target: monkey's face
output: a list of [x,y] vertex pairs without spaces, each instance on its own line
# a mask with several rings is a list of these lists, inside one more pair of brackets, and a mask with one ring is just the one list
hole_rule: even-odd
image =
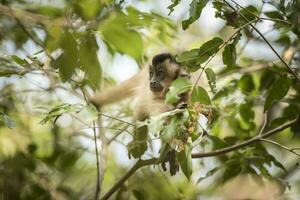
[[180,75],[180,71],[181,69],[179,65],[173,61],[172,62],[172,58],[170,54],[159,54],[153,58],[152,63],[149,68],[149,74],[150,82],[149,86],[152,92],[156,95],[163,96],[166,94],[170,87],[173,80],[175,80]]

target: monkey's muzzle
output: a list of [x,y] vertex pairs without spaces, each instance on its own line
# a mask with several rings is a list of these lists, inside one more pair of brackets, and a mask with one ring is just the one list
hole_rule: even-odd
[[150,82],[150,87],[151,91],[156,92],[161,92],[163,90],[163,86],[158,82]]

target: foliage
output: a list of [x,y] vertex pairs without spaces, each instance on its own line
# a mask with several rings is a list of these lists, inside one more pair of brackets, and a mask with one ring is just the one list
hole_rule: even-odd
[[[56,5],[52,1],[40,3],[19,0],[0,0],[0,195],[5,199],[90,199],[95,196],[95,185],[100,184],[103,196],[110,188],[117,199],[188,199],[209,195],[215,198],[215,188],[242,174],[258,175],[262,181],[266,179],[275,182],[280,186],[281,196],[289,186],[284,178],[294,173],[293,164],[299,161],[299,148],[291,148],[299,144],[300,122],[296,120],[300,112],[300,67],[300,26],[299,22],[300,4],[298,0],[262,1],[261,5],[247,3],[243,6],[232,0],[219,1],[195,0],[186,1],[172,0],[167,7],[169,13],[159,13],[142,10],[137,5],[143,2],[116,0],[58,0]],[[87,101],[90,96],[113,82],[107,71],[107,60],[123,55],[142,66],[153,53],[168,48],[175,53],[178,47],[178,41],[182,42],[181,50],[174,59],[197,79],[206,76],[207,87],[203,83],[194,85],[186,78],[179,78],[173,81],[166,96],[166,104],[174,109],[135,124],[131,124],[133,106],[122,104],[100,113]],[[209,6],[213,7],[216,19],[223,20],[224,25],[217,33],[202,40],[195,29],[199,29],[197,21]],[[266,55],[275,54],[272,59],[250,55],[247,50],[252,40],[260,47],[265,45]],[[187,4],[186,16],[178,21],[181,26],[174,26],[177,22],[172,19],[172,14],[183,4]],[[272,26],[269,31],[274,33],[272,38],[259,29],[267,20]],[[127,156],[136,163],[128,172],[120,162],[119,157],[128,164]],[[95,153],[101,159],[98,167],[93,146],[98,144],[101,139],[101,149]],[[186,44],[182,37],[196,37],[200,40]],[[188,96],[187,106],[181,107],[182,96]],[[138,169],[148,165],[157,165],[156,169],[146,168],[140,173]],[[167,170],[176,178],[170,178],[168,173],[160,174],[160,169]],[[209,167],[205,166],[206,157],[213,157]],[[103,181],[95,182],[103,178],[96,171],[105,172]],[[201,187],[201,195],[195,185],[195,179]],[[202,168],[206,173],[192,173]],[[209,177],[214,183],[206,184]],[[181,172],[186,178],[181,180]]]

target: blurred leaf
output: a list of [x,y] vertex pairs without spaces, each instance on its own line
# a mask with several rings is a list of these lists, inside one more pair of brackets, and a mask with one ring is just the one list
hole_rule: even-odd
[[212,143],[213,145],[213,149],[215,150],[224,148],[228,146],[228,144],[224,141],[217,137],[212,135],[209,135],[207,136]]
[[272,85],[268,92],[267,98],[266,99],[264,107],[264,111],[269,110],[269,109],[273,104],[277,102],[284,97],[287,93],[289,89],[291,82],[291,81],[289,78],[285,77],[279,77]]
[[192,164],[191,149],[193,148],[189,147],[191,146],[185,145],[184,150],[180,152],[177,152],[176,155],[178,161],[180,165],[182,172],[184,173],[188,180],[190,180],[191,174],[192,176],[193,168]]
[[287,170],[285,168],[273,155],[269,154],[265,157],[268,161],[269,160],[277,167],[281,169],[285,172],[287,172]]
[[42,6],[33,5],[27,10],[33,13],[44,15],[46,15],[50,17],[58,17],[62,15],[63,13],[63,9],[62,9],[58,7],[50,6],[52,5]]
[[61,41],[61,46],[63,50],[63,53],[55,60],[53,64],[58,68],[59,68],[60,77],[61,77],[63,82],[70,80],[75,71],[75,69],[79,67],[79,63],[78,61],[79,57],[79,53],[76,40],[74,38],[73,34],[68,31],[64,33],[64,34]]
[[252,76],[248,74],[246,74],[242,76],[238,83],[238,85],[241,90],[244,94],[248,94],[249,93],[255,89],[255,87]]
[[166,93],[166,98],[165,102],[168,104],[173,104],[179,101],[180,99],[179,95],[184,93],[190,90],[192,86],[190,81],[189,79],[181,77],[172,82],[172,83],[167,94]]
[[219,170],[220,170],[221,167],[216,167],[208,171],[204,177],[200,177],[197,181],[197,185],[198,184],[202,181],[210,177],[211,176],[212,176]]
[[228,160],[225,164],[225,170],[224,172],[221,180],[222,182],[223,183],[238,175],[242,172],[242,167],[240,161],[241,160],[235,159],[233,160]]
[[143,54],[144,49],[143,42],[141,35],[136,31],[129,28],[127,24],[128,19],[125,14],[121,13],[117,15],[112,16],[101,25],[100,30],[102,37],[107,43],[118,51],[127,54],[131,56],[136,60],[140,60]]
[[134,196],[137,200],[142,200],[146,199],[144,196],[143,192],[135,189],[132,191]]
[[26,60],[19,57],[15,55],[12,55],[12,59],[18,64],[22,66],[29,65],[29,64]]
[[167,142],[165,143],[170,143],[170,142],[176,135],[178,131],[179,126],[181,123],[181,119],[179,117],[175,116],[171,119],[171,122],[166,126],[161,134],[161,137],[162,141]]
[[41,124],[45,124],[46,123],[50,120],[54,120],[54,122],[62,115],[66,113],[75,112],[79,112],[81,111],[83,107],[79,104],[69,104],[65,103],[57,106],[50,110],[46,115],[40,122]]
[[209,85],[213,94],[216,94],[216,76],[214,72],[211,68],[206,68],[205,70],[206,76],[208,80]]
[[233,67],[235,65],[236,61],[236,49],[234,44],[227,44],[225,48],[222,55],[223,61],[223,63],[229,67]]
[[79,46],[79,55],[81,66],[86,72],[87,74],[88,79],[95,90],[97,88],[100,86],[101,76],[101,69],[99,61],[97,56],[98,46],[95,38],[94,35],[87,35],[89,36],[85,36],[84,40]]
[[205,89],[199,86],[197,86],[193,91],[191,97],[191,101],[192,103],[199,102],[202,104],[209,105],[211,104],[210,98],[207,93]]
[[147,149],[147,142],[145,141],[134,140],[130,142],[127,145],[129,157],[130,157],[131,154],[134,158],[139,158],[144,154]]
[[247,122],[252,122],[254,119],[255,114],[253,110],[252,111],[253,105],[254,104],[248,103],[244,103],[240,105],[239,112],[243,120]]
[[168,6],[169,11],[168,15],[169,15],[173,12],[175,7],[182,1],[180,0],[171,0],[172,3]]
[[[251,21],[255,20],[257,15],[258,15],[258,9],[252,5],[248,5],[250,6],[245,7],[240,10],[238,20],[239,26],[242,26],[246,24]],[[243,19],[246,18],[247,20]],[[242,16],[244,17],[239,17]]]
[[4,113],[2,112],[0,112],[0,116],[2,116],[2,120],[0,120],[1,121],[3,121],[4,125],[7,127],[11,129],[15,127],[15,124],[14,120]]
[[189,15],[189,19],[182,21],[182,24],[183,30],[187,29],[189,26],[199,18],[203,9],[206,5],[208,1],[209,0],[192,0],[191,5],[190,3]]
[[63,154],[59,156],[58,160],[56,161],[58,166],[60,170],[65,171],[70,170],[75,164],[80,157],[80,155],[78,151],[72,150],[68,150],[68,151],[63,153]]
[[75,12],[85,19],[87,20],[91,20],[95,18],[99,13],[101,9],[101,1],[97,0],[81,0],[79,1],[73,1],[73,5],[75,8]]
[[281,19],[283,20],[284,18],[284,16],[279,12],[275,10],[273,11],[269,11],[264,13],[266,16],[270,18]]

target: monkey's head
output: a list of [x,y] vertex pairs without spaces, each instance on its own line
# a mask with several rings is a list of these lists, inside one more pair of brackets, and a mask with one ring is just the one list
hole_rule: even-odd
[[149,85],[152,92],[156,94],[165,94],[168,90],[171,85],[172,81],[173,81],[179,77],[189,77],[189,75],[174,59],[172,55],[168,53],[163,53],[165,54],[159,54],[153,57],[152,61],[152,65],[150,65],[149,69],[150,85]]

